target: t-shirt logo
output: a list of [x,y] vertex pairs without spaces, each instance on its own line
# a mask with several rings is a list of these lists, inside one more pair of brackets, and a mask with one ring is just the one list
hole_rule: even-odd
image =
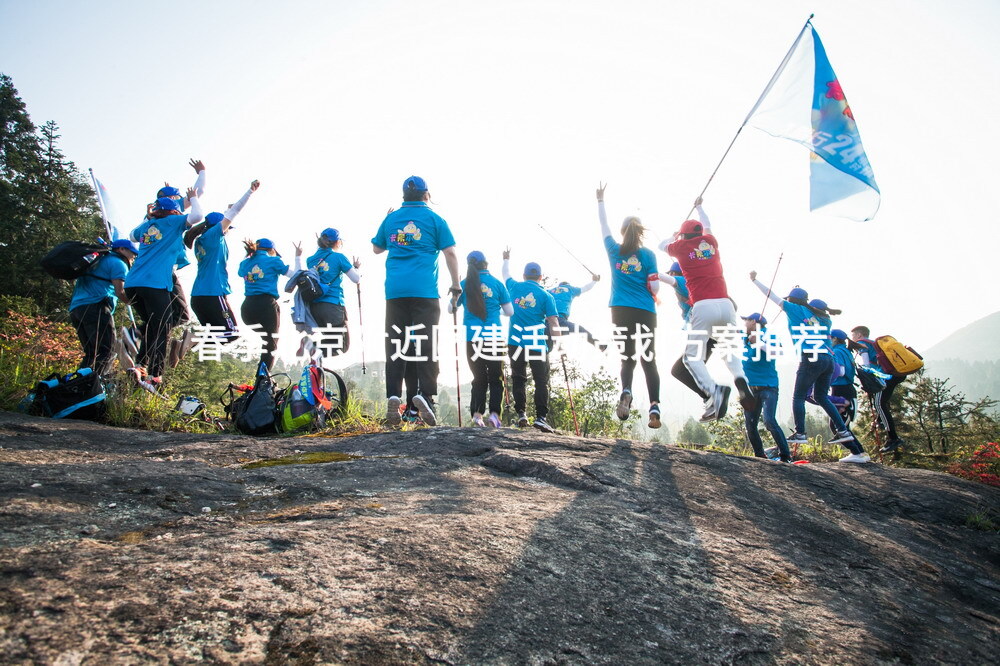
[[689,258],[699,260],[707,260],[712,258],[716,254],[716,249],[710,244],[707,241],[703,240],[696,249],[689,253]]
[[254,265],[252,269],[245,274],[245,280],[250,283],[254,283],[265,278],[264,272],[259,265]]
[[150,225],[142,235],[141,240],[142,245],[147,246],[151,245],[160,240],[162,240],[162,233],[155,225]]
[[197,260],[200,262],[204,259],[207,254],[207,252],[202,243],[200,238],[195,243],[194,252]]
[[390,235],[390,241],[402,246],[411,245],[413,242],[421,240],[422,236],[421,230],[411,220],[404,228],[399,230],[394,234]]
[[485,284],[481,284],[481,291],[484,297],[493,298],[493,292],[491,288]]
[[639,273],[642,269],[642,265],[637,255],[633,255],[624,261],[620,261],[616,263],[616,269],[625,274]]
[[524,309],[530,309],[536,307],[537,303],[535,297],[533,293],[530,293],[525,296],[514,299],[514,303],[520,307]]
[[569,292],[569,287],[561,285],[548,290],[553,294],[561,294]]
[[322,260],[316,264],[316,271],[319,273],[327,273],[330,269],[328,263],[324,260]]

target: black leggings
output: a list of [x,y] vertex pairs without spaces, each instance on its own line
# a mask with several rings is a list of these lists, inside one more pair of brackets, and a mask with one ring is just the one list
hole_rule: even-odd
[[[325,357],[333,357],[341,355],[349,349],[350,343],[349,333],[347,329],[347,313],[344,305],[325,302],[314,302],[310,304],[310,311],[319,328],[327,328],[328,332],[321,332],[317,331],[315,340],[321,353]],[[341,331],[332,331],[328,329],[344,329]]]
[[139,330],[141,337],[137,363],[145,367],[149,377],[159,377],[163,374],[167,350],[167,344],[173,324],[172,307],[172,294],[169,290],[146,287],[129,287],[124,290],[140,319]]
[[269,371],[273,366],[275,359],[273,353],[277,346],[277,337],[280,321],[280,312],[277,300],[269,294],[247,295],[241,307],[241,315],[244,322],[249,326],[260,325],[264,350],[259,360],[265,363]]
[[219,337],[224,344],[237,339],[237,327],[234,314],[225,295],[219,296],[191,296],[191,307],[200,323],[205,326],[219,327],[223,330],[212,331]]
[[476,358],[476,349],[484,351],[482,342],[476,343],[468,340],[466,346],[468,364],[473,374],[470,408],[470,414],[485,414],[487,393],[489,391],[489,413],[500,414],[501,410],[504,389],[503,382],[503,360],[490,360],[480,355]]
[[549,377],[549,365],[547,351],[543,358],[537,358],[541,353],[533,350],[530,361],[525,348],[509,345],[508,348],[511,370],[514,407],[519,414],[525,411],[526,402],[527,368],[529,364],[534,382],[534,401],[536,418],[546,418],[548,413]]
[[[400,397],[405,379],[407,390],[408,406],[412,407],[412,400],[418,392],[428,403],[433,404],[433,398],[437,393],[438,363],[433,360],[434,331],[440,320],[440,304],[437,298],[406,297],[387,300],[385,320],[386,391],[387,397]],[[423,337],[419,354],[415,348],[417,339],[407,340],[406,327],[416,327],[412,334]],[[404,356],[421,357],[421,360],[404,360]],[[411,349],[407,349],[406,341],[410,343]]]
[[91,367],[96,374],[105,375],[110,371],[114,359],[116,337],[110,299],[105,299],[100,302],[76,307],[70,313],[71,321],[77,332],[84,354],[80,367]]
[[[621,378],[623,390],[631,390],[636,360],[636,327],[648,342],[640,359],[646,382],[650,404],[659,402],[660,379],[655,360],[655,347],[656,313],[636,308],[621,306],[612,306],[611,311],[613,324],[618,329],[624,329],[624,344],[622,350],[624,357],[621,362]],[[615,338],[620,338],[623,331],[617,329]]]

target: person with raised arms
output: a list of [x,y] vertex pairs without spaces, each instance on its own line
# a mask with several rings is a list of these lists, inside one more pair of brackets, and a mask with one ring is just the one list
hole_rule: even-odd
[[323,294],[309,303],[309,310],[319,327],[335,331],[334,337],[340,336],[338,344],[320,345],[320,350],[329,350],[330,356],[336,356],[348,351],[350,344],[350,338],[347,329],[347,314],[345,297],[342,281],[344,275],[355,284],[360,282],[361,277],[358,271],[362,262],[356,257],[351,261],[340,251],[343,247],[343,241],[337,228],[328,227],[321,232],[317,238],[317,251],[306,260],[307,268],[316,272],[323,287]]
[[[659,280],[673,288],[684,326],[688,326],[691,308],[689,291],[679,263],[675,261],[670,267],[668,271],[659,273]],[[704,401],[708,401],[710,397],[697,383],[684,362],[684,358],[686,354],[682,354],[675,362],[671,368],[671,375],[695,393]],[[711,356],[715,343],[714,338],[709,338],[706,344],[706,352],[705,357],[706,363]]]
[[[469,366],[473,374],[470,408],[473,426],[502,428],[500,415],[503,399],[503,355],[506,350],[501,325],[501,313],[509,317],[514,313],[511,297],[506,286],[489,272],[485,255],[479,251],[473,251],[467,257],[467,274],[461,285],[463,291],[456,303],[449,303],[449,313],[455,312],[458,307],[464,307],[463,326],[466,337],[466,353]],[[489,398],[489,414],[485,422],[488,392]]]
[[279,294],[277,284],[279,276],[290,276],[300,270],[302,250],[301,243],[294,243],[295,255],[294,268],[290,268],[283,260],[270,239],[262,238],[255,241],[245,240],[244,245],[247,257],[239,264],[238,274],[245,282],[245,298],[241,308],[241,315],[244,323],[250,326],[261,326],[263,348],[260,359],[270,371],[275,361],[274,352],[277,347],[277,336],[280,325],[280,310],[278,302]]
[[615,241],[608,223],[604,202],[605,184],[601,184],[596,191],[601,232],[611,269],[611,293],[610,306],[616,341],[620,341],[622,390],[616,410],[617,417],[623,421],[628,419],[632,402],[632,385],[637,359],[641,362],[649,398],[648,427],[655,429],[661,427],[660,402],[660,379],[655,360],[655,336],[657,321],[655,298],[659,288],[659,279],[655,254],[643,245],[645,229],[639,218],[632,216],[626,217],[621,226],[622,244]]
[[[756,457],[765,457],[779,460],[786,463],[791,462],[791,455],[786,438],[777,420],[777,410],[779,390],[779,384],[775,358],[777,349],[775,342],[766,329],[767,319],[759,313],[753,313],[743,318],[747,333],[744,344],[744,355],[742,361],[747,380],[756,398],[754,409],[745,411],[744,416],[747,435]],[[765,450],[758,429],[762,414],[765,426],[775,443],[774,449]]]
[[560,281],[556,287],[548,289],[549,293],[553,295],[557,306],[559,325],[563,333],[568,335],[578,333],[584,335],[588,343],[599,348],[603,352],[608,346],[598,342],[588,329],[569,320],[572,303],[576,298],[592,289],[600,279],[600,275],[592,273],[590,282],[580,287],[573,286],[568,281]]

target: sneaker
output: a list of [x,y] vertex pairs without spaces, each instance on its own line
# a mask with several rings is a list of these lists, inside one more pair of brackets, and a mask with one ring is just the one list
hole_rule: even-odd
[[867,454],[863,453],[852,453],[840,459],[839,462],[860,463],[866,463],[870,462],[870,458]]
[[895,439],[887,442],[880,450],[881,453],[894,453],[898,451],[899,447],[904,445],[904,441],[900,439]]
[[732,390],[730,386],[717,387],[717,393],[714,402],[716,403],[717,409],[716,419],[721,419],[725,417],[727,410],[729,398]]
[[436,417],[428,400],[424,396],[417,394],[413,399],[413,405],[417,408],[420,418],[426,425],[433,426],[437,425]]
[[773,459],[779,457],[779,450],[777,446],[764,449],[764,453],[766,457]]
[[475,427],[487,427],[483,419],[482,415],[477,414],[472,417],[472,425]]
[[518,428],[524,428],[528,426],[529,422],[525,412],[521,411],[522,412],[518,412],[517,423]]
[[661,422],[660,413],[658,405],[654,405],[650,407],[649,414],[648,427],[652,429],[657,429],[661,427]]
[[740,404],[744,412],[753,412],[757,404],[757,400],[750,388],[745,378],[739,377],[734,380],[738,392]]
[[389,398],[387,403],[386,418],[387,425],[392,426],[399,426],[401,423],[401,408],[402,402],[399,397],[394,396]]
[[495,413],[491,413],[488,418],[488,423],[489,427],[496,428],[502,428],[502,423],[501,419],[499,415]]
[[703,414],[698,420],[703,423],[709,422],[715,419],[716,410],[713,399],[710,397],[704,401],[703,405],[705,410]]
[[533,427],[543,432],[550,433],[554,433],[556,432],[554,428],[546,422],[545,418],[539,417],[533,422]]
[[854,436],[849,429],[842,429],[844,430],[837,431],[834,435],[828,442],[830,444],[835,444],[852,441],[854,440]]
[[401,420],[404,422],[416,425],[423,425],[423,423],[420,419],[419,413],[415,410],[409,409],[411,410],[404,410],[401,416]]
[[630,409],[632,401],[632,393],[628,390],[623,390],[620,396],[618,405],[616,409],[616,415],[620,420],[624,421],[629,418]]
[[787,443],[792,444],[804,444],[808,442],[808,439],[804,433],[795,432],[787,438]]

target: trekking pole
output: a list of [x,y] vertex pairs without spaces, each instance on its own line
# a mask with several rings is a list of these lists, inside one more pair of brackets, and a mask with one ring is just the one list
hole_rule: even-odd
[[580,431],[576,413],[567,369],[565,359],[565,354],[561,354],[561,362],[566,383],[567,393],[572,415],[573,416],[574,428],[576,436],[580,436]]
[[594,271],[592,271],[577,257],[555,236],[542,225],[538,223],[538,227],[548,235],[588,272],[592,275],[595,275]]
[[459,427],[463,427],[461,395],[459,365],[459,346],[458,337],[457,314],[457,307],[455,307],[455,301],[453,301],[453,324],[455,344],[456,363],[456,389],[458,412],[458,421]]
[[783,257],[783,251],[779,256],[778,261],[766,294],[764,304],[760,311],[760,313],[762,316],[770,299],[774,282]]
[[363,328],[362,305],[360,282],[356,283],[359,312],[358,319],[361,341],[361,350],[362,374],[366,375],[365,349]]

